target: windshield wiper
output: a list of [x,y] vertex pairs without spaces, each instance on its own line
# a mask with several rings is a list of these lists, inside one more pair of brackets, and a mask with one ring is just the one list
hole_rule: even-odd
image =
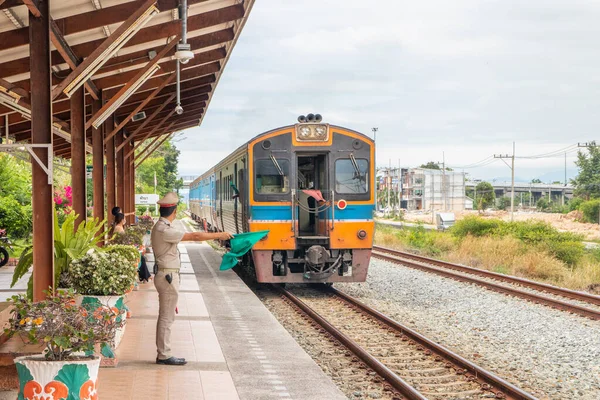
[[273,155],[270,155],[271,160],[277,169],[281,177],[285,175],[281,167]]
[[358,165],[356,160],[353,154],[351,152],[350,157],[350,159],[355,170],[356,176],[359,180],[362,180],[362,176]]

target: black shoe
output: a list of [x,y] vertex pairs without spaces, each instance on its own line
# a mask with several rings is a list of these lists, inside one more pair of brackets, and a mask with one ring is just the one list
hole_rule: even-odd
[[162,360],[161,360],[157,358],[156,360],[156,364],[169,365],[184,365],[188,362],[183,358],[170,357],[170,358]]

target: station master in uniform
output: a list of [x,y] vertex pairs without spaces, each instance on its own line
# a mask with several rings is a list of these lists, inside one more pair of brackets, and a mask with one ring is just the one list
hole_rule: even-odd
[[157,356],[156,363],[167,365],[185,365],[186,359],[174,357],[171,353],[171,328],[174,321],[178,299],[180,280],[180,258],[177,246],[180,241],[228,240],[233,236],[227,232],[217,233],[196,232],[186,233],[171,226],[176,217],[179,199],[176,193],[171,192],[164,196],[158,203],[160,207],[160,218],[153,228],[151,234],[151,242],[155,258],[155,272],[154,283],[159,296],[159,313],[156,331]]

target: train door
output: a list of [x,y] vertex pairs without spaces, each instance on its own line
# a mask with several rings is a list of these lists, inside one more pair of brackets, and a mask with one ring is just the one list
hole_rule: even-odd
[[298,236],[325,236],[326,230],[320,222],[323,218],[322,214],[319,210],[323,208],[323,203],[321,199],[328,200],[329,194],[329,183],[326,165],[327,159],[327,154],[298,154],[297,161],[297,182],[298,204]]

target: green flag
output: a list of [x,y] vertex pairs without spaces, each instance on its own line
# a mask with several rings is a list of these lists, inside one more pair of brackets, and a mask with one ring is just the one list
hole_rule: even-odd
[[259,241],[267,235],[270,231],[260,231],[258,232],[252,232],[233,235],[233,237],[230,241],[231,248],[229,252],[224,255],[219,270],[227,270],[235,267],[238,263],[238,258],[240,258],[248,252]]

